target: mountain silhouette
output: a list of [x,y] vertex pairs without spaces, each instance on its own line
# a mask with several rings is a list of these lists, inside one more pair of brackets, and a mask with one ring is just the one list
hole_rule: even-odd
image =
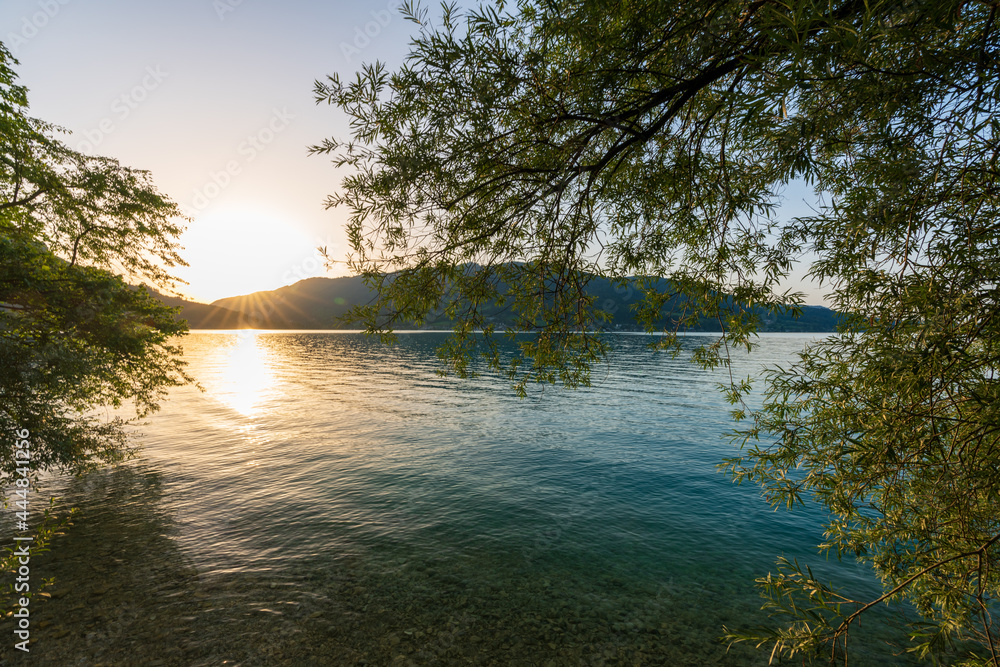
[[[224,298],[205,304],[169,297],[159,296],[165,304],[182,307],[179,317],[187,320],[191,329],[345,329],[358,327],[339,319],[355,306],[370,303],[376,295],[364,283],[360,276],[334,278],[310,278],[278,289]],[[595,304],[612,314],[605,327],[610,330],[631,331],[642,330],[636,321],[631,307],[643,298],[633,279],[623,286],[595,276],[586,290],[595,297]],[[803,306],[797,318],[790,312],[775,314],[758,313],[761,331],[796,332],[835,332],[839,316],[836,312],[821,306]],[[511,322],[510,312],[494,305],[484,310],[494,325],[501,328]],[[715,320],[705,317],[693,331],[720,331],[720,324]],[[449,329],[453,322],[443,317],[429,322],[422,328]],[[659,281],[656,287],[666,289],[667,281]],[[673,305],[678,308],[680,302],[675,300]]]

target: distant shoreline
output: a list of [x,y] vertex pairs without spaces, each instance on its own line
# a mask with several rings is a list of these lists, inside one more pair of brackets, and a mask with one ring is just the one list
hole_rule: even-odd
[[[377,296],[360,277],[310,278],[279,289],[217,300],[210,304],[196,303],[179,298],[156,295],[163,303],[178,308],[177,318],[185,320],[193,330],[246,330],[352,331],[357,329],[338,326],[354,308],[372,303]],[[604,331],[620,333],[644,333],[643,325],[637,320],[636,307],[641,300],[640,291],[627,288],[623,293],[611,280],[594,278],[588,291],[601,306],[607,318],[602,322]],[[744,313],[756,316],[761,332],[805,333],[833,333],[843,316],[824,306],[799,306],[797,316],[789,309],[773,312]],[[508,309],[493,303],[483,305],[480,322],[498,330],[516,325],[517,321]],[[452,322],[439,313],[429,314],[426,326],[418,330],[451,331]],[[721,327],[716,319],[704,317],[687,331],[694,333],[718,333]],[[671,328],[678,303],[664,305],[656,325]]]
[[[228,329],[216,328],[202,328],[198,329],[189,329],[189,333],[220,334],[237,334],[247,332],[252,332],[256,334],[298,334],[307,333],[314,334],[318,333],[339,334],[364,334],[365,330],[355,329],[265,329],[243,328]],[[830,335],[837,331],[762,331],[756,335],[764,337],[793,337]],[[447,329],[401,329],[392,331],[396,334],[450,334],[453,330]],[[601,333],[615,335],[643,336],[652,336],[657,337],[667,335],[661,332],[631,331],[604,331],[590,333]],[[683,331],[677,332],[677,336],[715,336],[721,333],[712,331]],[[528,335],[534,332],[518,332],[517,335]],[[472,333],[482,334],[482,330],[477,330]],[[493,332],[500,335],[506,335],[505,332]]]

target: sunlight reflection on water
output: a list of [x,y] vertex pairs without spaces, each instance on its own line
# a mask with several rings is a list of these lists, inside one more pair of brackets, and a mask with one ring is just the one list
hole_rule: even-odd
[[[767,661],[742,648],[728,654],[717,640],[723,624],[738,628],[761,622],[753,579],[772,569],[777,554],[808,559],[820,571],[869,588],[872,580],[851,564],[817,562],[814,547],[822,538],[817,510],[772,513],[752,486],[733,486],[714,466],[733,451],[722,435],[730,426],[727,405],[714,386],[720,379],[684,361],[650,353],[640,337],[615,336],[618,350],[590,388],[572,392],[550,387],[519,401],[503,379],[458,380],[437,375],[439,334],[404,335],[393,349],[353,334],[230,332],[193,334],[183,341],[191,372],[207,391],[179,387],[145,430],[140,479],[156,478],[155,496],[143,491],[145,524],[189,560],[207,597],[198,609],[177,606],[178,618],[203,618],[204,642],[192,644],[188,664],[219,664],[224,657],[258,665],[289,658],[307,664],[389,663],[399,654],[420,664],[506,664],[528,660],[561,664],[755,664]],[[753,360],[737,359],[735,374],[755,374],[762,363],[786,362],[810,337],[767,337]],[[129,594],[156,612],[165,600],[141,588]],[[94,512],[114,514],[116,508],[95,497]],[[260,642],[284,632],[282,643],[266,646]],[[82,490],[73,502],[88,505]]]
[[275,375],[272,369],[273,353],[262,343],[259,335],[253,330],[245,330],[222,338],[212,351],[199,378],[209,396],[221,402],[245,416],[253,416],[263,401],[270,397],[274,390]]

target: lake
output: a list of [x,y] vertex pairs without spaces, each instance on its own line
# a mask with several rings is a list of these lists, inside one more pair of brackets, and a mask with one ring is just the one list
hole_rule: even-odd
[[[715,386],[724,376],[647,349],[648,337],[618,334],[608,363],[594,370],[591,388],[534,387],[519,400],[504,379],[441,377],[435,351],[443,333],[404,333],[393,348],[352,333],[282,332],[195,332],[183,341],[190,371],[205,389],[177,388],[142,430],[140,456],[127,464],[76,479],[48,479],[46,491],[60,495],[59,507],[80,507],[71,527],[31,570],[56,581],[36,611],[32,664],[254,665],[287,664],[667,665],[766,664],[768,655],[718,642],[724,627],[745,628],[766,622],[753,580],[773,569],[779,554],[809,563],[818,574],[865,594],[878,591],[872,575],[852,562],[827,561],[817,552],[823,515],[817,508],[773,512],[752,485],[735,486],[715,465],[735,451],[724,435],[732,426],[728,406]],[[757,374],[763,365],[789,362],[815,335],[765,335],[758,350],[733,362],[736,375]],[[866,623],[852,638],[852,658],[864,664],[908,664],[887,641],[902,636],[889,625]],[[685,350],[710,339],[688,335]]]

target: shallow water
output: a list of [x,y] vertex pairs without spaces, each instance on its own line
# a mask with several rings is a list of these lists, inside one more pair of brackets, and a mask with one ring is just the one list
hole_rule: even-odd
[[[41,576],[57,578],[37,612],[32,664],[662,664],[667,665],[766,664],[766,655],[718,643],[723,627],[738,628],[764,623],[753,579],[772,570],[775,556],[798,557],[822,576],[866,593],[877,590],[871,577],[852,563],[826,562],[817,553],[823,515],[814,508],[774,513],[753,486],[735,486],[714,467],[734,450],[726,439],[729,407],[714,387],[723,376],[706,373],[685,360],[649,352],[644,336],[615,335],[615,354],[594,376],[594,387],[573,391],[548,386],[519,401],[504,380],[440,378],[434,350],[441,334],[407,334],[392,349],[350,333],[204,333],[193,333],[183,342],[190,371],[206,389],[178,388],[143,430],[141,455],[131,463],[78,480],[50,480],[49,489],[80,510],[73,525],[36,567]],[[882,625],[868,624],[851,641],[856,664],[906,664],[885,641],[902,636]],[[736,375],[756,374],[763,364],[785,363],[812,338],[772,334],[751,357],[735,361]],[[7,650],[4,664],[22,660]],[[707,339],[691,335],[688,348]]]

